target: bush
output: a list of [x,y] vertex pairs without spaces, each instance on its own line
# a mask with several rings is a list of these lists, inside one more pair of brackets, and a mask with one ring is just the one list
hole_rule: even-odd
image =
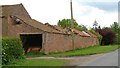
[[3,37],[2,40],[2,64],[6,64],[11,63],[24,57],[24,53],[23,48],[21,44],[21,42],[19,38]]
[[98,33],[99,45],[102,43],[103,36]]
[[114,32],[109,29],[98,29],[95,31],[100,33],[98,34],[101,34],[103,38],[102,39],[101,43],[102,45],[106,45],[113,44],[115,42],[116,36]]

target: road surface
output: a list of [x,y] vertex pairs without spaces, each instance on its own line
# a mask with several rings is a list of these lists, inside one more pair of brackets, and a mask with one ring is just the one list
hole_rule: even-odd
[[120,59],[117,58],[120,56],[120,54],[117,53],[120,53],[120,49],[109,53],[98,54],[94,55],[84,56],[70,57],[36,57],[32,58],[32,56],[30,59],[30,57],[26,59],[32,60],[31,59],[37,60],[38,59],[63,59],[68,60],[71,62],[66,66],[116,66],[120,65],[119,63],[118,65],[118,59],[120,62]]
[[119,53],[118,55],[118,51],[120,51],[120,49],[118,50],[117,50],[113,52],[107,53],[95,58],[91,58],[91,60],[86,62],[82,64],[76,65],[79,66],[116,66],[120,65],[119,63],[118,65],[118,59],[119,61],[118,56],[119,55],[120,55]]

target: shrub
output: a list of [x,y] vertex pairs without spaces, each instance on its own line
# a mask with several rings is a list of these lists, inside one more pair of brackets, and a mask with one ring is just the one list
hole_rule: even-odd
[[24,57],[24,53],[23,48],[21,44],[21,42],[19,38],[5,37],[3,37],[2,40],[2,64],[6,64],[14,62],[16,60],[18,60]]
[[116,36],[114,32],[109,29],[98,29],[95,31],[100,33],[98,34],[101,34],[103,38],[102,39],[101,43],[102,45],[106,45],[113,44],[115,42]]
[[99,44],[103,43],[102,42],[103,36],[98,33]]

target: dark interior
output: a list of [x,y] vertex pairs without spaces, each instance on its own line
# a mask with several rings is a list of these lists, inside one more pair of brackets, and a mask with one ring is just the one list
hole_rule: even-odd
[[42,34],[20,34],[20,38],[21,38],[24,50],[27,51],[29,49],[27,48],[34,47],[38,47],[42,48]]

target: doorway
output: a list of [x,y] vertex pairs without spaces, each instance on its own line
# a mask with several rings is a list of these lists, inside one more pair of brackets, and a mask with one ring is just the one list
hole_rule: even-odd
[[[42,48],[42,34],[20,34],[20,37],[22,41],[23,46],[25,53],[29,52],[31,50],[34,48],[39,49],[38,51],[40,51]],[[29,51],[28,51],[28,50],[29,50]]]

